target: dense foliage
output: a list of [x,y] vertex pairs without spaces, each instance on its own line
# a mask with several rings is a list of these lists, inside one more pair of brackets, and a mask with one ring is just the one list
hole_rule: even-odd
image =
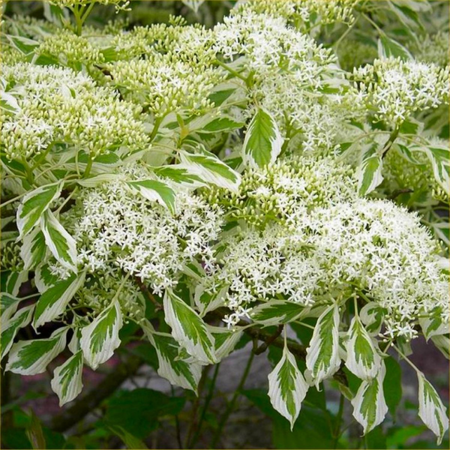
[[[54,368],[51,386],[63,406],[81,394],[83,365],[96,370],[133,337],[122,330],[133,325],[134,338],[148,341],[156,351],[159,375],[174,385],[196,392],[204,366],[216,364],[229,355],[246,335],[267,345],[282,341],[282,352],[268,378],[270,404],[294,426],[308,391],[319,389],[325,380],[334,378],[366,435],[383,421],[389,409],[383,386],[390,381],[385,361],[395,354],[415,367],[418,380],[419,417],[441,442],[448,428],[448,414],[435,388],[408,358],[413,340],[424,335],[449,359],[449,269],[448,258],[449,135],[448,116],[449,90],[447,3],[410,0],[373,1],[341,0],[253,0],[237,3],[224,20],[211,28],[172,16],[169,22],[129,28],[119,20],[100,27],[87,21],[96,2],[80,0],[55,0],[44,5],[46,20],[16,15],[2,18],[0,115],[1,119],[2,221],[1,352],[3,368],[19,375],[42,374],[60,353],[67,359]],[[301,326],[312,331],[298,341],[293,332]],[[100,0],[123,10],[129,6],[117,0]],[[357,378],[356,389],[349,388],[347,377]],[[190,1],[191,8],[201,8],[201,2]]]

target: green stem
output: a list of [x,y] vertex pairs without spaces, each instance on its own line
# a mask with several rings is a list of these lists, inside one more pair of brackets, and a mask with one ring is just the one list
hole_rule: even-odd
[[89,175],[91,171],[93,163],[93,159],[91,155],[89,155],[88,163],[87,164],[84,173],[83,178],[87,178]]
[[202,409],[198,425],[193,438],[188,444],[187,448],[194,448],[196,443],[199,438],[202,427],[203,422],[210,403],[213,397],[215,387],[218,374],[219,373],[220,363],[216,364],[216,365],[206,399]]
[[340,434],[340,429],[342,424],[342,420],[344,409],[344,401],[345,399],[342,393],[340,395],[339,408],[337,417],[336,422],[336,427],[333,433],[334,442],[333,443],[333,448],[336,449],[341,433]]
[[389,137],[389,138],[383,150],[382,154],[382,158],[384,158],[398,136],[399,134],[399,127],[398,127],[394,130],[393,130]]
[[229,417],[233,411],[237,400],[244,386],[246,380],[249,374],[254,357],[255,353],[253,348],[244,371],[238,386],[230,402],[227,407],[225,412],[220,422],[217,430],[212,440],[210,448],[215,449],[222,435],[225,426],[227,422]]
[[84,7],[80,8],[77,4],[77,6],[69,9],[71,9],[73,14],[74,14],[76,28],[75,26],[75,33],[79,36],[81,36],[82,32],[82,27],[83,23],[82,18],[81,16],[84,9]]
[[22,160],[22,163],[25,169],[26,173],[26,179],[31,185],[35,182],[34,177],[33,171],[28,164],[28,163],[24,157]]
[[94,7],[95,3],[96,2],[92,2],[88,7],[84,14],[83,14],[81,18],[82,22],[83,25],[84,23],[91,12],[93,7]]
[[247,85],[249,80],[245,77],[236,71],[231,68],[220,60],[216,59],[215,62],[215,64],[223,68],[229,72],[231,74],[237,78],[241,79],[242,80],[243,80]]

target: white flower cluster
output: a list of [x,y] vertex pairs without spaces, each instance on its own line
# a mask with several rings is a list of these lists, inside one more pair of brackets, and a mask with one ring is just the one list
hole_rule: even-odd
[[289,25],[284,17],[255,12],[244,8],[241,12],[227,18],[215,28],[216,39],[215,50],[224,57],[234,61],[240,57],[244,57],[246,72],[252,81],[247,97],[250,103],[256,102],[274,116],[286,138],[292,140],[291,148],[330,153],[338,143],[340,134],[347,129],[346,123],[349,119],[362,117],[362,106],[359,95],[349,85],[336,63],[336,58],[330,50],[318,45],[314,39]]
[[264,77],[264,71],[274,72],[276,68],[288,70],[297,69],[307,70],[306,76],[310,83],[319,81],[313,80],[312,74],[319,72],[321,67],[336,61],[330,50],[325,49],[320,46],[310,37],[289,26],[283,17],[277,17],[267,14],[244,10],[240,13],[225,18],[224,23],[216,26],[214,30],[215,34],[215,40],[214,49],[226,59],[233,60],[245,54],[246,60],[246,67],[248,71],[255,70],[259,76]]
[[247,169],[243,174],[237,194],[222,190],[212,190],[205,193],[210,204],[218,204],[234,219],[243,219],[248,223],[261,228],[274,220],[284,224],[300,205],[307,210],[313,207],[333,205],[340,202],[351,201],[357,198],[356,189],[356,180],[353,169],[345,165],[337,164],[335,160],[328,158],[315,159],[306,157],[294,157],[288,159],[278,160],[274,164],[263,169]]
[[358,0],[251,0],[240,6],[237,10],[243,9],[263,13],[263,12],[275,17],[283,17],[298,28],[304,28],[311,27],[312,22],[317,22],[323,25],[331,24],[337,22],[343,22],[352,23],[354,20],[353,9]]
[[2,74],[7,93],[16,99],[18,107],[15,113],[6,113],[2,110],[1,123],[3,140],[2,145],[8,158],[26,158],[44,151],[51,145],[63,144],[70,148],[82,149],[95,157],[105,152],[125,145],[132,149],[144,148],[148,140],[140,116],[141,108],[125,101],[120,101],[117,94],[109,88],[97,86],[89,76],[63,68],[41,66],[25,63],[12,66],[4,66]]
[[[291,192],[286,206],[284,223],[266,211],[265,216],[272,219],[262,230],[251,226],[255,219],[248,217],[249,227],[241,226],[241,230],[225,239],[226,247],[220,258],[221,269],[214,273],[214,284],[221,286],[228,285],[227,304],[233,313],[225,319],[231,325],[236,324],[256,301],[267,301],[275,298],[287,300],[310,306],[329,302],[331,297],[343,301],[356,294],[367,301],[373,301],[386,310],[385,336],[403,336],[410,339],[416,336],[415,326],[420,315],[440,310],[444,321],[448,319],[448,281],[442,271],[438,246],[416,216],[390,202],[364,200],[351,195],[354,185],[350,177],[335,181],[334,190],[327,185],[328,178],[317,176],[316,183],[322,179],[322,188],[312,188],[304,174],[290,170],[284,172],[283,186],[297,186],[297,195]],[[277,168],[271,168],[276,175],[269,181],[265,172],[260,173],[259,197],[276,198]],[[320,201],[321,192],[329,195],[329,201]],[[305,195],[309,188],[314,195]]]
[[171,112],[189,111],[191,113],[199,113],[213,107],[208,98],[214,86],[224,78],[223,72],[214,67],[206,68],[201,65],[197,66],[181,61],[171,61],[159,53],[147,54],[147,59],[143,59],[128,61],[120,61],[106,66],[111,75],[111,84],[118,88],[126,99],[142,105],[155,114],[156,117],[162,117]]
[[[139,278],[144,282],[149,284],[155,293],[162,294],[165,289],[176,286],[180,272],[188,262],[198,257],[207,267],[215,263],[211,243],[217,240],[222,222],[220,209],[209,205],[199,197],[191,193],[181,191],[177,192],[177,213],[173,215],[165,208],[146,199],[136,192],[130,191],[125,181],[118,180],[97,188],[83,190],[77,201],[77,206],[71,210],[65,221],[77,243],[79,254],[79,266],[87,268],[90,273],[103,272],[112,267]],[[133,166],[126,169],[123,174],[129,181],[151,179],[151,174],[146,169]]]
[[355,69],[353,77],[359,88],[368,109],[373,111],[376,120],[383,121],[393,127],[397,127],[404,121],[410,117],[412,113],[438,107],[439,105],[448,103],[449,95],[449,87],[448,82],[450,75],[449,68],[441,68],[435,65],[412,61],[403,61],[399,59],[390,58],[383,60],[375,60],[373,64]]

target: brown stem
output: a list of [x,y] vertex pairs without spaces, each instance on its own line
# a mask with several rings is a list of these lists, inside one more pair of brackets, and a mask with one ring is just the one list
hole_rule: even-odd
[[161,310],[162,310],[162,306],[156,299],[152,293],[147,286],[142,281],[138,276],[134,277],[136,283],[140,289],[141,291],[155,306],[156,311]]

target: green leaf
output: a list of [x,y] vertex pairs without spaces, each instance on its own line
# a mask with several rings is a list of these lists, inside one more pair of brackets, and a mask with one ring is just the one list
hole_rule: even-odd
[[379,185],[380,185],[383,179],[381,172],[383,163],[381,155],[378,152],[378,144],[374,143],[369,145],[364,146],[361,156],[361,161],[357,169],[358,189],[360,195],[365,195],[371,192]]
[[332,375],[338,370],[340,365],[339,350],[339,308],[336,304],[330,306],[322,313],[318,319],[307,351],[306,360],[306,365],[316,386],[324,379]]
[[363,380],[370,380],[376,376],[381,366],[381,358],[371,338],[360,321],[359,317],[355,316],[352,320],[348,333],[348,339],[346,343],[347,358],[346,363],[347,368],[359,378]]
[[82,381],[83,355],[81,350],[80,350],[69,358],[65,363],[55,369],[53,378],[51,384],[52,390],[59,396],[59,405],[60,407],[76,398],[82,390],[83,386]]
[[369,381],[363,381],[360,386],[354,398],[351,402],[354,408],[353,415],[357,421],[359,423],[363,426],[364,434],[369,432],[383,421],[388,410],[385,399],[383,389],[383,382],[386,370],[383,362],[376,377]]
[[35,227],[31,232],[23,237],[23,244],[20,251],[20,255],[24,263],[24,270],[30,270],[34,269],[41,263],[46,259],[47,252],[47,248],[44,235],[39,228]]
[[143,442],[121,427],[117,426],[109,426],[108,428],[122,440],[128,449],[148,449],[144,442]]
[[22,110],[21,109],[15,97],[11,94],[7,92],[1,90],[0,95],[0,108],[9,113],[13,113],[13,114],[17,113]]
[[39,299],[36,305],[36,309],[34,317],[33,326],[35,330],[42,325],[53,320],[63,314],[68,304],[80,287],[84,284],[85,274],[84,272],[79,276],[74,274],[65,280],[59,282],[44,292]]
[[30,323],[34,309],[34,305],[29,305],[19,310],[13,317],[8,320],[2,320],[1,335],[1,356],[0,360],[2,360],[5,355],[7,355],[13,344],[15,338],[19,329],[25,327]]
[[214,339],[206,325],[196,312],[180,298],[169,289],[167,289],[163,300],[165,316],[165,320],[172,329],[172,335],[188,353],[202,363],[213,363],[217,362],[214,350]]
[[399,364],[393,357],[388,357],[383,360],[385,365],[386,371],[386,375],[384,381],[383,387],[385,396],[386,403],[391,414],[394,419],[396,415],[396,410],[399,404],[402,399],[402,370]]
[[245,138],[242,151],[243,159],[244,163],[252,167],[264,167],[274,162],[281,152],[283,140],[275,120],[268,112],[259,108],[255,115],[249,124]]
[[443,437],[449,426],[449,420],[446,409],[435,389],[425,378],[421,372],[417,371],[417,375],[419,384],[419,416],[425,424],[438,438],[438,446],[442,441]]
[[410,52],[403,46],[401,44],[385,35],[382,35],[378,42],[378,54],[381,59],[392,58],[399,58],[405,61],[412,60],[413,58]]
[[140,194],[145,198],[151,201],[155,201],[164,207],[166,207],[173,215],[176,210],[176,196],[174,191],[166,184],[160,181],[154,180],[146,180],[144,181],[137,181],[127,182],[127,185]]
[[55,331],[50,338],[25,341],[20,341],[13,345],[10,352],[8,363],[5,369],[15,373],[25,375],[34,375],[44,372],[47,366],[58,354],[62,352],[66,344],[66,336],[68,328],[64,327]]
[[186,168],[190,174],[196,175],[200,178],[202,182],[215,185],[236,192],[240,183],[240,175],[215,156],[214,154],[204,151],[198,154],[192,154],[182,151],[180,153],[182,165],[181,163],[178,167]]
[[236,90],[236,88],[232,88],[230,89],[226,89],[215,92],[214,92],[207,98],[211,101],[217,106],[219,106],[223,104]]
[[283,351],[282,358],[272,372],[268,375],[269,385],[269,390],[268,394],[270,398],[273,407],[284,417],[291,423],[291,432],[295,422],[300,412],[301,404],[305,397],[309,387],[299,369],[294,356],[285,344]]
[[48,185],[38,188],[24,196],[23,200],[18,209],[17,214],[17,224],[21,237],[30,232],[35,225],[39,222],[43,214],[49,207],[52,202],[60,196],[62,187],[62,183],[58,182],[58,183]]
[[183,408],[185,402],[185,398],[177,397],[169,397],[161,392],[154,390],[143,388],[139,388],[131,391],[122,391],[109,400],[105,417],[107,424],[120,427],[139,439],[145,439],[149,433],[158,427],[158,419],[165,416],[174,416],[180,413]]
[[26,434],[33,448],[33,449],[37,449],[42,450],[47,448],[41,423],[34,413],[35,412],[31,411],[31,422],[27,428]]
[[200,130],[195,130],[204,133],[212,133],[229,132],[243,127],[245,123],[238,122],[226,116],[222,116],[215,119],[203,126]]
[[120,346],[119,332],[123,324],[122,318],[122,314],[119,302],[115,300],[108,308],[103,311],[94,319],[92,323],[82,329],[80,344],[85,360],[95,371],[99,365],[110,359],[114,355],[114,350]]
[[34,40],[21,36],[17,36],[5,35],[14,48],[24,55],[27,56],[33,53],[36,48],[41,44]]
[[271,300],[255,307],[250,311],[250,316],[253,322],[266,326],[278,325],[288,323],[296,320],[306,310],[303,306],[297,303],[281,300]]
[[58,261],[59,263],[73,272],[77,273],[77,256],[76,243],[72,236],[68,233],[56,218],[52,212],[50,210],[46,211],[41,219],[41,228],[44,235],[46,244],[53,255]]

